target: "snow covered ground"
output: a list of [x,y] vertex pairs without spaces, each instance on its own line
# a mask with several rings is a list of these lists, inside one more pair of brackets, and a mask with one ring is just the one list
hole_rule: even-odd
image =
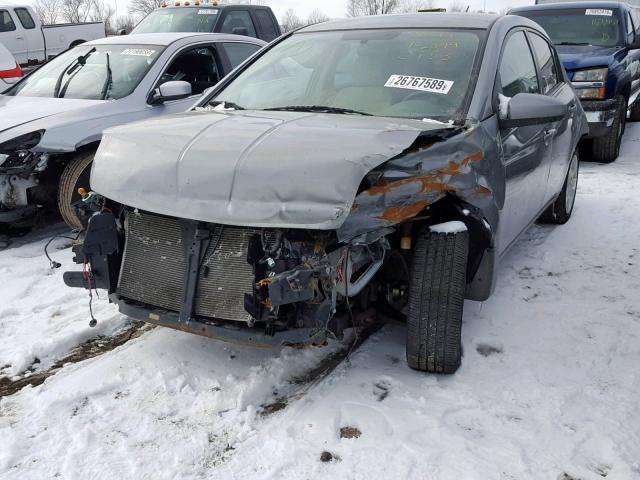
[[[150,478],[291,479],[332,478],[361,479],[497,479],[640,480],[640,259],[640,124],[629,124],[620,160],[611,165],[582,163],[576,211],[567,226],[534,226],[502,261],[498,288],[489,302],[465,304],[463,365],[456,375],[444,378],[411,371],[404,362],[404,326],[392,322],[371,337],[328,377],[307,384],[295,380],[332,353],[337,345],[322,349],[267,351],[228,345],[157,327],[103,355],[66,366],[39,386],[0,399],[0,479]],[[5,375],[23,375],[25,368],[46,369],[82,341],[97,333],[109,335],[127,327],[127,321],[102,299],[94,301],[99,331],[88,329],[87,295],[61,286],[62,271],[72,263],[70,250],[51,250],[64,267],[52,273],[41,252],[49,232],[41,232],[0,253],[0,365]],[[261,405],[278,404],[265,415]],[[58,240],[51,245],[63,247],[67,240]]]

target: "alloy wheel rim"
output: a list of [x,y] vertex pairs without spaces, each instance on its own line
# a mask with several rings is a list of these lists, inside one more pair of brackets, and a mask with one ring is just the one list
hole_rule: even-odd
[[578,160],[576,155],[574,155],[571,162],[568,173],[566,193],[565,200],[565,209],[566,213],[570,213],[572,211],[574,204],[577,190],[578,176]]

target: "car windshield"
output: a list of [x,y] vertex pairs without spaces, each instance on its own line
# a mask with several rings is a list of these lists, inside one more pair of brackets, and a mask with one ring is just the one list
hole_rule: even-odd
[[151,13],[138,24],[131,33],[135,34],[142,33],[185,32],[212,32],[218,13],[218,9],[212,8],[191,8],[182,7],[178,8],[168,8],[156,10]]
[[615,9],[589,8],[571,8],[569,9],[560,9],[519,12],[517,14],[528,18],[536,22],[544,28],[554,44],[561,45],[624,46],[624,38],[619,18],[619,10]]
[[208,99],[211,105],[235,105],[235,108],[313,111],[326,111],[330,113],[360,113],[369,115],[410,118],[456,119],[462,112],[469,94],[483,30],[446,30],[434,29],[410,30],[388,29],[299,33],[279,43],[259,58],[213,98]]
[[54,97],[80,99],[117,99],[125,97],[132,93],[162,51],[163,46],[141,45],[84,45],[75,48],[57,57],[30,75],[8,92],[8,95],[38,97]]

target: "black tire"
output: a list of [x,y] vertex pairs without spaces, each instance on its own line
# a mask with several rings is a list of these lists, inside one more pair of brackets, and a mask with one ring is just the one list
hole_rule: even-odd
[[629,121],[636,122],[640,121],[640,97],[637,98],[635,102],[631,105],[629,107]]
[[459,368],[462,354],[461,337],[461,326],[466,284],[466,275],[469,240],[467,231],[452,233],[440,233],[432,232],[427,229],[421,233],[416,242],[413,256],[407,322],[406,354],[408,364],[411,368],[432,373],[452,374]]
[[575,152],[570,163],[563,187],[558,197],[543,213],[538,220],[540,223],[555,224],[563,224],[567,223],[571,216],[574,208],[578,181],[579,169],[579,159],[578,152]]
[[81,187],[90,192],[90,171],[95,152],[91,152],[76,157],[69,162],[61,175],[58,192],[58,207],[63,219],[68,226],[75,230],[84,228],[77,215],[73,205],[82,199],[77,191]]
[[611,128],[607,135],[593,139],[593,148],[592,152],[593,160],[602,163],[610,163],[616,160],[619,154],[622,137],[625,129],[627,109],[626,100],[620,95],[617,100],[616,114]]

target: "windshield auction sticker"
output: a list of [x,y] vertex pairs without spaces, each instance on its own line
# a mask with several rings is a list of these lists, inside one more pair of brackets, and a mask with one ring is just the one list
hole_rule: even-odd
[[598,16],[612,16],[613,12],[612,10],[604,9],[586,9],[585,15]]
[[208,9],[202,9],[198,10],[198,15],[217,15],[218,11],[214,9],[206,8]]
[[126,49],[122,51],[122,55],[142,56],[147,57],[152,56],[155,52],[155,50],[148,49],[134,48],[129,48],[131,49]]
[[390,88],[397,88],[436,93],[447,94],[453,85],[453,81],[424,77],[400,75],[392,75],[385,84],[384,86]]

